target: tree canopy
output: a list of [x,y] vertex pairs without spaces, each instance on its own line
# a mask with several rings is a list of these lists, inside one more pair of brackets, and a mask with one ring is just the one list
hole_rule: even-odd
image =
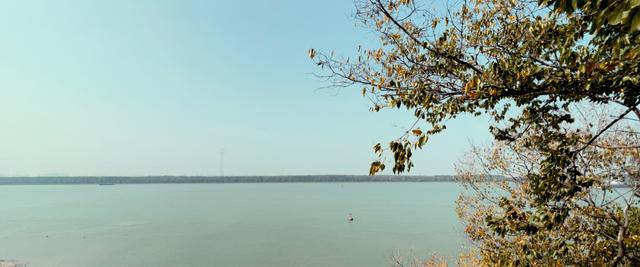
[[[506,237],[505,242],[516,242],[515,235],[538,235],[542,230],[562,236],[578,228],[562,228],[579,210],[575,203],[600,185],[610,172],[593,175],[598,171],[621,166],[620,161],[635,159],[640,147],[637,141],[638,124],[631,124],[621,128],[622,122],[640,122],[640,2],[636,0],[546,0],[538,1],[516,0],[474,0],[449,3],[440,10],[425,8],[426,3],[412,0],[356,0],[356,18],[363,26],[373,30],[380,38],[379,46],[372,49],[359,48],[355,57],[342,58],[310,49],[308,54],[322,69],[319,75],[337,86],[360,86],[363,94],[373,101],[372,111],[404,107],[415,116],[415,124],[407,128],[403,136],[385,146],[378,144],[373,147],[381,159],[371,163],[370,174],[375,174],[385,169],[384,154],[393,154],[393,173],[411,171],[413,151],[428,144],[429,137],[446,129],[446,123],[462,114],[489,115],[493,120],[488,130],[493,134],[497,145],[535,154],[534,167],[517,174],[523,188],[512,192],[525,193],[525,198],[506,198],[495,205],[494,213],[484,213],[477,223],[496,236]],[[607,114],[597,118],[586,115],[579,107],[585,104],[597,107],[607,107]],[[617,264],[634,259],[629,253],[606,258]],[[628,179],[638,181],[640,176],[637,167],[623,170]],[[631,136],[620,143],[611,141],[624,132],[632,132]],[[585,166],[585,162],[593,163],[593,157],[601,159],[597,168]],[[579,241],[569,238],[558,238],[564,246]],[[521,213],[510,212],[509,207],[518,207]],[[619,206],[606,211],[623,212]],[[490,243],[496,240],[478,239]]]
[[[390,143],[388,147],[394,155],[394,172],[399,173],[410,170],[412,150],[424,146],[429,136],[446,128],[445,122],[463,113],[478,115],[488,112],[497,123],[504,123],[503,127],[492,127],[491,130],[498,140],[512,140],[526,131],[538,132],[546,141],[575,142],[558,133],[561,125],[573,123],[574,119],[568,108],[570,104],[582,101],[601,103],[615,102],[628,107],[619,117],[636,110],[640,94],[638,32],[629,30],[627,25],[605,17],[612,25],[602,24],[597,15],[584,15],[581,6],[587,11],[595,9],[583,3],[569,12],[554,12],[551,7],[539,6],[537,2],[508,0],[473,1],[460,4],[457,10],[447,9],[444,15],[437,15],[410,0],[368,0],[357,2],[357,19],[380,35],[380,48],[368,50],[358,49],[359,54],[355,60],[331,57],[311,49],[308,54],[326,71],[323,75],[339,86],[362,85],[364,94],[372,99],[374,112],[386,108],[406,108],[413,111],[418,122],[426,122],[430,128],[425,131],[419,128],[410,129],[404,137]],[[372,175],[385,168],[382,162],[373,162],[371,169]],[[589,33],[594,27],[599,30],[595,36]],[[374,150],[379,153],[384,149],[378,144]],[[560,1],[553,3],[566,9]],[[612,6],[606,6],[602,12],[609,10]]]
[[[640,188],[637,182],[640,168],[640,134],[632,129],[628,122],[615,126],[615,130],[606,132],[589,147],[580,151],[573,165],[576,171],[580,172],[579,181],[590,183],[589,189],[571,193],[572,197],[548,201],[544,201],[545,195],[553,192],[540,193],[536,180],[527,177],[531,174],[538,173],[548,164],[540,159],[545,155],[538,150],[525,147],[529,136],[524,136],[513,142],[497,142],[490,148],[474,148],[470,154],[457,165],[458,177],[470,190],[458,198],[458,214],[465,224],[465,231],[472,241],[476,242],[479,252],[487,263],[505,265],[568,266],[640,265]],[[607,121],[606,116],[612,112],[608,110],[581,107],[580,112],[590,115],[582,119],[598,124],[589,129],[598,132]],[[592,132],[574,132],[586,140],[591,137]],[[485,179],[497,175],[508,178],[500,181]]]

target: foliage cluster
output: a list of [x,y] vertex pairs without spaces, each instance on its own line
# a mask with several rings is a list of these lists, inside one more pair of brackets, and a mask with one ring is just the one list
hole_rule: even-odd
[[[475,150],[475,162],[460,165],[460,178],[477,193],[461,199],[460,215],[469,223],[467,231],[478,246],[483,261],[488,264],[570,265],[611,264],[638,264],[638,219],[637,188],[610,199],[615,190],[607,185],[607,180],[623,178],[628,184],[639,180],[638,123],[640,116],[640,2],[636,0],[469,0],[448,4],[444,10],[435,11],[414,0],[357,0],[356,20],[375,31],[380,38],[380,46],[373,49],[358,49],[357,58],[340,58],[310,49],[309,56],[324,70],[320,76],[339,86],[361,86],[363,95],[371,99],[373,111],[405,108],[415,117],[415,123],[406,129],[401,137],[385,146],[378,144],[373,147],[379,159],[371,164],[370,175],[385,170],[385,155],[392,155],[392,172],[399,173],[411,170],[413,153],[427,144],[430,136],[445,130],[447,121],[464,114],[490,117],[492,122],[489,130],[495,138],[495,146],[486,151]],[[486,181],[495,174],[511,177],[509,181]],[[584,105],[604,112],[594,113],[583,110]]]

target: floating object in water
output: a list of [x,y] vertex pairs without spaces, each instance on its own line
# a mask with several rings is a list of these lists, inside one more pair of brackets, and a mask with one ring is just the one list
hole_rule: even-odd
[[611,180],[605,181],[605,184],[611,187],[630,187],[630,186],[626,184],[623,180],[613,179],[609,179]]
[[349,213],[347,217],[347,221],[351,222],[355,220],[354,219],[351,213]]

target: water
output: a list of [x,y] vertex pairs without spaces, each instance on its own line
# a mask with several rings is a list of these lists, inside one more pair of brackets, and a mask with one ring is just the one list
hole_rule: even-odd
[[[426,257],[435,252],[445,256],[454,256],[464,243],[461,225],[456,218],[454,201],[461,189],[455,183],[286,183],[282,184],[220,184],[122,185],[108,186],[84,185],[0,186],[0,259],[15,259],[34,267],[41,266],[247,266],[389,266],[389,256],[395,251],[410,252]],[[347,222],[346,215],[353,212],[354,223]]]

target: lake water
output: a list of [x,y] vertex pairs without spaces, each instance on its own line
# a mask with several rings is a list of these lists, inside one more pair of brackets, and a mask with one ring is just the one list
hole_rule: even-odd
[[[436,251],[441,255],[453,257],[465,243],[461,225],[455,215],[455,199],[462,189],[455,183],[435,183],[319,183],[227,184],[117,185],[113,186],[75,185],[0,186],[0,259],[15,259],[32,266],[95,266],[389,266],[389,257],[395,250],[427,257]],[[352,213],[356,221],[349,223],[346,219],[347,213]]]

